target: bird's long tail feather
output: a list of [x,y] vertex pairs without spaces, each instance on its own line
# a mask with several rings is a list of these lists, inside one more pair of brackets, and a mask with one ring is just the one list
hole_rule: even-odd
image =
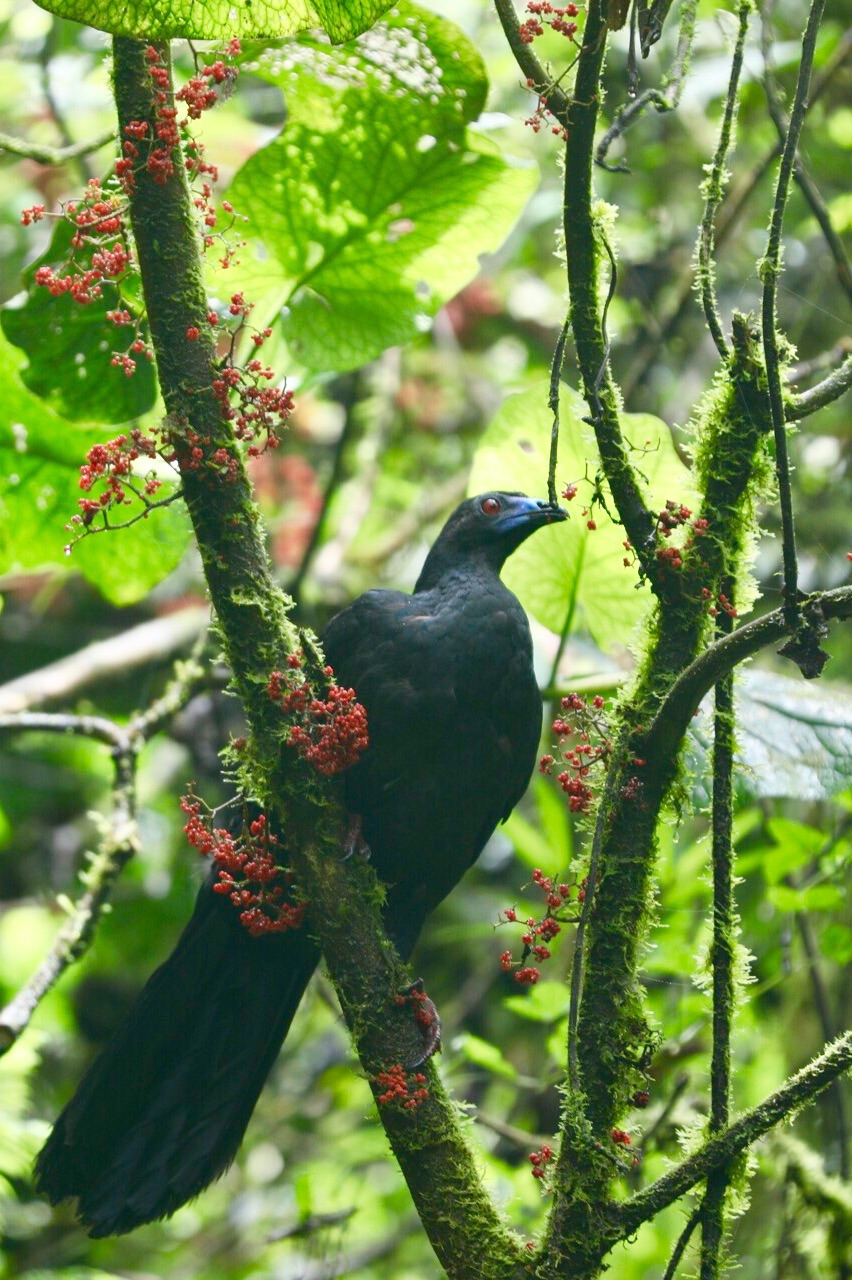
[[226,1170],[237,1151],[257,1099],[318,960],[318,949],[303,930],[252,939],[229,902],[205,886],[176,950],[149,981],[123,1027],[85,1074],[74,1097],[62,1112],[36,1163],[36,1183],[53,1203],[77,1196],[79,1216],[94,1236],[119,1234],[171,1213]]

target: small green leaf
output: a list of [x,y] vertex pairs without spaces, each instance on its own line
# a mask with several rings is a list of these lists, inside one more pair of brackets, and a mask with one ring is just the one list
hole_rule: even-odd
[[766,824],[775,846],[770,849],[764,865],[764,873],[768,882],[772,884],[779,882],[796,869],[807,865],[815,859],[825,840],[824,834],[816,828],[786,818],[773,818]]
[[141,599],[180,562],[189,538],[189,522],[181,502],[156,511],[130,529],[90,535],[77,544],[70,557],[63,552],[71,537],[66,526],[79,507],[79,468],[88,449],[109,434],[93,427],[69,423],[23,386],[17,373],[17,353],[0,335],[0,382],[4,391],[0,407],[0,574],[50,567],[80,571],[110,600],[123,606]]
[[[577,482],[579,491],[570,506],[571,520],[539,532],[512,556],[502,576],[530,613],[558,634],[577,610],[594,641],[607,653],[625,647],[637,623],[646,615],[651,600],[650,589],[638,584],[635,568],[625,567],[624,530],[597,506],[592,517],[597,527],[591,532],[581,512],[591,497],[598,456],[591,429],[584,421],[589,409],[579,393],[562,386],[558,487]],[[484,434],[475,455],[469,486],[471,494],[491,489],[521,490],[535,497],[546,494],[552,416],[547,406],[548,386],[544,382],[507,399]],[[669,498],[690,502],[690,476],[676,453],[667,424],[650,415],[623,414],[622,424],[634,467],[648,482],[647,502],[659,510]]]
[[242,254],[242,265],[219,276],[215,287],[228,294],[238,282],[269,321],[280,311],[277,328],[292,358],[313,372],[353,369],[427,328],[436,310],[476,274],[481,255],[500,247],[537,181],[533,169],[512,169],[486,137],[466,131],[484,103],[488,83],[480,56],[461,31],[448,21],[402,2],[372,32],[339,50],[307,38],[275,51],[274,61],[262,61],[256,73],[283,88],[289,116],[281,136],[250,158],[235,177],[227,196],[237,210],[251,213],[258,236]]
[[102,298],[85,306],[74,301],[68,293],[54,298],[47,289],[34,284],[35,270],[44,263],[57,268],[67,260],[74,228],[64,219],[56,224],[48,250],[25,272],[26,293],[18,296],[0,312],[0,324],[7,339],[26,353],[29,363],[21,372],[22,382],[64,417],[77,421],[112,423],[126,422],[150,410],[156,402],[156,382],[152,364],[140,355],[132,378],[110,364],[112,352],[124,350],[133,337],[130,327],[117,327],[106,319],[106,311],[120,306],[134,310],[133,298],[120,297],[115,285],[104,282]]
[[845,897],[839,886],[828,884],[819,884],[800,889],[789,887],[785,885],[774,885],[767,889],[767,898],[779,911],[790,912],[829,911],[841,906]]
[[453,1041],[454,1046],[472,1063],[494,1074],[511,1079],[515,1078],[517,1073],[514,1067],[503,1056],[499,1048],[487,1041],[471,1033],[464,1033]]
[[503,1001],[505,1007],[522,1018],[537,1022],[554,1022],[564,1016],[567,1012],[570,1000],[568,988],[565,984],[551,981],[543,981],[528,989],[528,994],[521,996],[508,996]]
[[852,960],[852,928],[839,922],[830,923],[821,931],[819,939],[820,949],[825,956],[840,965],[848,965]]
[[57,15],[110,33],[139,39],[170,38],[213,40],[275,38],[290,35],[302,30],[323,27],[334,41],[347,40],[370,27],[389,6],[389,0],[290,0],[186,0],[39,0],[41,7]]

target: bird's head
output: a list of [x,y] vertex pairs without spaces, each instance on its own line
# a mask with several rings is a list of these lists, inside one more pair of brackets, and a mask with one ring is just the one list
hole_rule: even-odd
[[498,572],[507,558],[531,533],[545,525],[564,520],[568,514],[564,509],[519,493],[493,491],[478,495],[461,503],[448,519],[426,560],[415,590],[429,589],[446,570],[469,560],[484,561]]

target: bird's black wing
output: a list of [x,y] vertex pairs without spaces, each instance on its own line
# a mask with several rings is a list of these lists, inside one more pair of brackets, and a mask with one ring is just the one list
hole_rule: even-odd
[[370,745],[361,760],[343,776],[347,806],[360,815],[378,874],[392,887],[387,925],[406,948],[415,924],[451,890],[477,856],[497,824],[506,817],[525,789],[534,762],[541,722],[540,702],[532,673],[528,624],[515,599],[492,574],[485,583],[472,576],[460,579],[451,592],[368,592],[332,621],[323,637],[326,653],[341,682],[354,688],[367,710]]

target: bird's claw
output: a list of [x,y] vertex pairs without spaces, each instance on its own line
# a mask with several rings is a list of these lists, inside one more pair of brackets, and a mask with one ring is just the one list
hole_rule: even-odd
[[398,1004],[410,1004],[414,1012],[414,1021],[423,1041],[422,1050],[404,1064],[409,1071],[416,1069],[441,1049],[441,1021],[435,1004],[425,992],[423,979],[419,978],[398,993],[396,1000]]
[[352,816],[343,841],[343,862],[347,861],[357,854],[369,859],[372,853],[362,833],[362,817],[357,814]]

